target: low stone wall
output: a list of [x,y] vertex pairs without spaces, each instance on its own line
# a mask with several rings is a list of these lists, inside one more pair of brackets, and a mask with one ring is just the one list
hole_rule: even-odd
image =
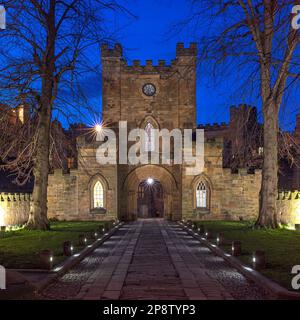
[[[22,225],[27,222],[29,216],[31,196],[30,194],[16,194],[0,193],[0,225]],[[214,215],[207,215],[206,219],[215,220],[237,220],[242,217],[246,220],[249,219],[255,219],[258,211],[258,198],[256,203],[254,199],[246,201],[246,197],[240,195],[244,193],[236,193],[241,196],[230,197],[228,194],[228,203],[223,199],[222,211]],[[277,207],[278,217],[278,221],[282,224],[289,224],[291,225],[300,224],[300,191],[283,191],[278,193]],[[56,196],[52,203],[57,205],[57,207],[50,206],[49,214],[49,218],[56,218],[65,220],[67,218],[75,220],[91,220],[96,218],[88,215],[76,215],[77,207],[76,197],[68,196],[68,208],[68,212],[60,211],[60,201],[64,201],[64,193],[68,192],[73,193],[67,180],[66,189],[62,189],[58,188]],[[255,175],[250,175],[244,181],[244,189],[246,196],[250,193],[254,192],[255,187],[258,187],[258,177]],[[240,176],[237,174],[231,184],[241,187]],[[233,185],[228,191],[234,191]],[[226,208],[229,212],[223,212]],[[194,215],[188,218],[195,218]],[[70,176],[67,178],[73,180]],[[245,182],[248,178],[249,182]],[[50,197],[51,200],[51,192]]]
[[281,191],[283,192],[279,192],[278,196],[277,205],[278,219],[280,223],[285,224],[292,224],[290,225],[300,224],[300,191]]
[[8,193],[0,193],[0,225],[4,226],[9,225],[22,225],[28,221],[30,209],[31,194],[16,193],[12,194]]

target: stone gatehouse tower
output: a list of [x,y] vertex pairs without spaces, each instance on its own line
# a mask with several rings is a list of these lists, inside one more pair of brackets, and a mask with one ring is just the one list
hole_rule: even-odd
[[[223,142],[222,137],[213,138],[205,137],[205,171],[197,176],[187,176],[185,165],[172,164],[168,165],[100,165],[96,160],[96,151],[100,143],[80,135],[77,140],[78,166],[67,174],[57,170],[50,176],[48,191],[49,216],[67,220],[78,219],[87,220],[119,218],[123,219],[157,217],[179,220],[183,218],[212,219],[234,219],[256,217],[258,210],[258,197],[261,175],[259,171],[249,175],[246,169],[232,174],[230,169],[223,169]],[[162,60],[155,66],[150,59],[142,66],[138,60],[133,60],[133,65],[128,65],[123,56],[122,47],[118,44],[111,48],[106,45],[102,45],[103,89],[103,121],[105,127],[116,129],[120,121],[127,121],[129,130],[136,128],[142,128],[149,132],[149,151],[151,151],[151,129],[196,129],[196,68],[197,46],[193,43],[187,48],[179,42],[176,49],[176,57],[169,66]]]

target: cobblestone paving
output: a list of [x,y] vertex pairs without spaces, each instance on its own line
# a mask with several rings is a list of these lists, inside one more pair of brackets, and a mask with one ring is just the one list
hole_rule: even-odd
[[271,298],[260,288],[246,280],[241,274],[226,264],[223,259],[216,256],[205,247],[175,224],[160,220],[140,220],[140,221],[123,225],[112,237],[75,267],[46,289],[42,294],[43,299],[90,299],[94,300],[105,299],[137,300],[158,299],[176,300],[189,299],[199,300],[214,299],[266,299]]

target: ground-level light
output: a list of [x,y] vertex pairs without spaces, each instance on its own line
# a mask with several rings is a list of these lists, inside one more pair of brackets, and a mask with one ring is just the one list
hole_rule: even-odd
[[50,270],[52,269],[54,257],[52,251],[47,249],[40,252],[39,257],[40,255],[40,265],[42,269]]
[[240,256],[242,253],[242,245],[240,241],[233,241],[232,244],[232,255],[235,256]]
[[265,268],[266,267],[266,263],[265,252],[261,250],[258,250],[253,253],[252,261],[253,267],[256,270],[260,270]]
[[70,256],[72,255],[73,247],[71,242],[69,241],[65,241],[63,244],[63,252],[65,256]]

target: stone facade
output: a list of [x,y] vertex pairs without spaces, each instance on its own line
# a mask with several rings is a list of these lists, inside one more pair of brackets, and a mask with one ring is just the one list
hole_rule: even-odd
[[[192,176],[186,174],[187,164],[174,164],[172,156],[175,151],[171,143],[171,163],[167,165],[129,165],[125,164],[101,165],[96,161],[97,150],[100,144],[86,134],[76,135],[77,157],[71,159],[72,166],[65,165],[63,170],[54,169],[53,173],[49,175],[48,194],[48,217],[63,220],[88,220],[135,219],[139,213],[140,185],[150,178],[158,182],[163,192],[159,201],[163,203],[163,216],[168,219],[176,220],[185,219],[213,220],[217,219],[240,220],[256,219],[259,207],[259,192],[261,184],[261,170],[253,170],[253,158],[255,168],[259,168],[263,157],[257,152],[262,142],[256,139],[249,141],[247,133],[250,129],[258,132],[262,128],[257,121],[256,109],[251,106],[242,105],[230,108],[230,124],[198,125],[205,131],[204,170],[200,175]],[[111,49],[105,44],[102,48],[103,82],[103,122],[105,127],[112,129],[117,133],[117,143],[124,137],[118,135],[118,126],[120,121],[127,121],[127,134],[131,129],[144,128],[149,124],[156,129],[196,129],[196,63],[197,49],[194,43],[187,48],[182,44],[177,44],[176,57],[169,66],[162,60],[155,66],[150,59],[143,65],[136,59],[131,66],[124,60],[121,45],[116,45]],[[27,220],[30,208],[29,195],[20,193],[1,193],[0,218],[7,224],[22,224]],[[299,219],[299,193],[280,193],[278,200],[278,213],[281,223],[296,223]],[[251,153],[250,163],[244,156],[244,161],[239,162],[235,168],[225,165],[241,152],[241,145],[251,145],[250,149],[242,149],[244,155]],[[143,89],[146,84],[151,84],[154,93],[147,95]],[[300,116],[294,136],[299,140],[300,134]],[[299,175],[292,173],[293,181]],[[129,149],[133,142],[128,142]]]
[[278,196],[277,207],[278,217],[278,221],[283,224],[300,224],[300,191],[296,191],[290,192],[291,191],[287,192],[279,192]]
[[[200,175],[195,177],[183,175],[182,204],[182,217],[189,219],[210,219],[214,220],[221,219],[236,220],[245,219],[243,220],[254,219],[257,217],[259,206],[258,196],[261,182],[261,170],[256,170],[251,174],[245,169],[241,169],[233,174],[230,168],[223,168],[223,138],[217,138],[215,139],[206,139],[205,144],[205,165],[204,172]],[[208,198],[209,204],[207,209],[199,209],[196,205],[195,190],[200,181],[205,181],[208,188]]]
[[26,193],[0,193],[0,226],[6,226],[8,225],[12,226],[17,225],[21,225],[28,221],[29,216],[30,206],[31,195]]
[[[259,150],[263,149],[261,138],[262,125],[258,123],[256,108],[245,104],[237,107],[231,107],[229,124],[198,125],[198,129],[205,129],[204,172],[197,176],[186,175],[187,166],[173,163],[174,148],[171,143],[171,165],[129,165],[125,164],[101,165],[96,161],[96,154],[100,143],[88,136],[83,129],[80,135],[70,129],[67,133],[60,126],[60,131],[77,146],[77,154],[70,156],[66,149],[61,150],[68,162],[64,163],[63,170],[54,169],[49,176],[48,193],[48,217],[63,220],[90,220],[133,219],[137,217],[139,210],[139,186],[150,178],[160,183],[164,195],[158,200],[163,203],[163,217],[174,220],[187,219],[216,219],[243,220],[256,219],[259,207],[259,192],[261,184],[261,165],[263,157]],[[196,68],[197,46],[192,43],[188,48],[179,42],[176,49],[176,56],[169,66],[163,59],[156,65],[149,59],[144,66],[136,59],[131,66],[124,60],[121,44],[110,48],[106,45],[102,46],[102,61],[103,73],[102,90],[104,127],[112,129],[117,133],[117,143],[124,137],[118,135],[118,126],[120,121],[127,121],[127,134],[131,129],[140,128],[144,129],[148,125],[155,129],[181,129],[196,129]],[[28,218],[30,207],[30,195],[3,189],[0,183],[0,217],[3,223],[12,225],[24,223]],[[299,193],[279,193],[278,204],[278,215],[282,223],[296,223],[299,219]],[[279,179],[279,189],[287,185],[290,190],[298,190],[300,171],[295,165],[284,170],[287,174]],[[294,136],[298,144],[300,140],[300,116],[298,116]],[[144,87],[151,85],[152,94],[146,94]],[[18,114],[27,117],[24,107]],[[52,168],[56,168],[55,161],[51,159]],[[134,142],[128,142],[128,149],[132,146]],[[0,176],[0,180],[7,181]]]
[[[98,144],[83,137],[77,138],[78,154],[78,168],[66,174],[56,170],[49,178],[49,191],[48,204],[50,217],[69,220],[110,219],[114,218],[131,219],[136,217],[138,210],[137,205],[138,190],[140,183],[150,177],[160,182],[163,189],[164,217],[174,220],[185,218],[202,219],[254,219],[258,211],[258,192],[260,188],[261,175],[259,171],[249,175],[246,169],[233,174],[230,169],[223,169],[223,137],[211,137],[207,133],[205,143],[205,170],[200,176],[187,176],[185,165],[100,165],[95,161]],[[105,126],[116,129],[120,121],[127,121],[128,131],[135,128],[144,128],[147,123],[158,129],[196,129],[196,61],[197,49],[195,43],[186,48],[181,44],[177,44],[176,58],[169,66],[161,59],[156,67],[149,59],[143,67],[136,59],[131,66],[123,59],[122,48],[119,44],[113,48],[103,45],[102,50],[103,80],[103,121]],[[93,184],[99,180],[104,188],[103,210],[93,210]],[[197,208],[196,189],[200,182],[205,183],[207,202],[205,208]],[[154,84],[156,91],[154,95],[148,97],[143,91],[143,85]]]

